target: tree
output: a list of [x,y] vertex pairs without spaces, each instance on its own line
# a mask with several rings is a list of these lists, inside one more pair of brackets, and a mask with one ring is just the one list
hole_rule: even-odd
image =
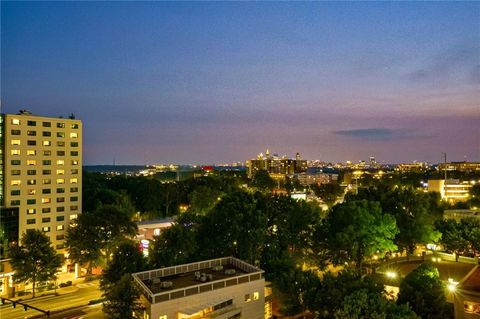
[[265,170],[261,169],[256,172],[255,173],[252,180],[253,187],[254,186],[261,189],[272,189],[274,188],[276,184],[274,180],[270,177],[269,173]]
[[397,301],[398,304],[409,304],[417,315],[424,319],[434,319],[448,318],[446,311],[446,306],[445,287],[439,276],[438,269],[432,265],[427,263],[423,263],[404,278],[400,284],[400,289]]
[[379,293],[373,293],[364,288],[353,292],[345,297],[341,306],[335,313],[335,319],[342,319],[380,318],[389,319],[421,319],[410,308],[408,305],[404,304],[398,305],[393,301],[387,300],[383,294]]
[[392,242],[398,232],[395,220],[391,215],[382,213],[379,203],[363,200],[361,201],[350,201],[334,206],[332,211],[326,218],[320,234],[324,236],[320,241],[319,246],[326,248],[331,261],[337,264],[349,263],[354,262],[357,269],[360,269],[364,258],[371,256],[377,253],[382,254],[387,251],[391,251],[396,250],[397,246]]
[[470,249],[475,256],[480,250],[480,220],[474,217],[465,218],[460,220],[460,224],[459,226],[461,230],[463,237],[468,244]]
[[189,195],[190,204],[192,209],[200,214],[205,214],[213,208],[218,201],[218,198],[223,194],[220,191],[206,186],[199,186],[194,189]]
[[16,282],[32,283],[32,298],[35,298],[35,292],[36,284],[45,282],[56,278],[56,273],[61,266],[63,261],[61,256],[57,254],[52,246],[49,238],[39,230],[28,229],[22,236],[21,245],[15,244],[10,251],[10,262],[15,273],[13,277]]
[[119,244],[113,253],[113,256],[107,267],[103,272],[101,282],[102,287],[106,287],[109,285],[117,283],[125,274],[129,274],[141,271],[145,268],[145,261],[143,255],[140,251],[137,242],[126,240]]
[[195,261],[199,256],[197,238],[198,226],[200,218],[195,215],[196,214],[186,212],[178,217],[170,228],[163,230],[161,234],[155,237],[151,243],[149,249],[149,260],[152,267],[158,268],[187,263]]
[[137,229],[136,224],[130,220],[129,213],[116,206],[110,205],[101,206],[92,213],[80,214],[73,225],[72,224],[67,233],[66,245],[70,254],[69,258],[74,261],[87,266],[87,273],[91,273],[92,267],[101,262],[101,257],[105,258],[105,262],[109,260],[113,248],[126,237],[135,236]]
[[456,261],[458,261],[458,256],[464,252],[468,249],[468,242],[465,238],[464,234],[459,223],[452,219],[448,219],[444,220],[440,220],[436,222],[436,228],[443,234],[440,241],[441,243],[447,251],[455,252]]
[[329,207],[333,207],[332,206],[343,193],[343,189],[342,188],[339,184],[335,183],[325,183],[327,184],[316,185],[318,184],[313,185],[312,188],[316,196],[320,197]]
[[108,290],[103,295],[106,300],[103,305],[103,311],[107,319],[131,319],[135,318],[133,312],[141,310],[141,305],[138,300],[139,296],[139,292],[133,281],[133,280],[130,274],[124,274],[116,284],[110,286]]

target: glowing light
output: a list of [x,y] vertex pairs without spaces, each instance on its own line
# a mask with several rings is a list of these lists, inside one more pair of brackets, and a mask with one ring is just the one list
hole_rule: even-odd
[[387,277],[393,279],[397,278],[397,273],[392,271],[387,271],[386,274]]
[[457,286],[459,282],[458,282],[451,278],[448,278],[448,282],[447,287],[449,291],[453,293],[454,292],[456,291]]

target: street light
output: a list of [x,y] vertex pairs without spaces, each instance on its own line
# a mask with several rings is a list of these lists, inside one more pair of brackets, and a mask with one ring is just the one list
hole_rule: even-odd
[[454,281],[452,278],[448,278],[448,282],[447,287],[449,291],[453,293],[454,292],[456,291],[457,286],[459,282]]
[[392,271],[387,271],[386,274],[387,277],[393,279],[397,278],[397,273]]

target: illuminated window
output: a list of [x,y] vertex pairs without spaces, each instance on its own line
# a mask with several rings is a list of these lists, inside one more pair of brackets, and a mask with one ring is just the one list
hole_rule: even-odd
[[64,175],[64,170],[62,169],[58,169],[57,171],[56,169],[56,174],[59,175]]
[[27,131],[27,136],[36,136],[36,131]]
[[30,214],[35,214],[36,213],[36,209],[32,208],[28,208],[30,209],[27,209],[27,214],[32,215]]
[[36,155],[36,151],[34,150],[27,150],[27,154],[28,156],[32,156]]
[[161,232],[162,231],[158,228],[155,228],[153,233],[155,236],[159,236]]
[[42,123],[43,127],[51,127],[51,123],[49,122],[44,122]]
[[32,166],[36,165],[36,160],[27,160],[27,165]]
[[58,179],[56,180],[57,184],[64,184],[65,182],[65,180],[63,179]]
[[20,150],[11,150],[11,155],[20,155]]
[[56,136],[60,138],[64,138],[65,137],[65,133],[63,132],[57,132]]
[[51,141],[45,140],[43,142],[43,146],[51,146]]
[[41,199],[42,203],[46,204],[47,203],[51,203],[51,198],[43,198]]
[[21,145],[21,141],[19,140],[11,140],[11,145]]
[[76,178],[71,178],[70,181],[71,184],[77,184],[78,183],[78,179]]
[[159,319],[167,319],[167,315],[161,315],[160,314]]
[[71,214],[73,215],[69,215],[69,219],[71,220],[75,220],[78,216],[78,214]]
[[46,226],[42,228],[42,231],[45,232],[49,232],[50,231],[50,227],[48,226]]
[[245,294],[244,300],[246,303],[251,301],[251,297],[250,294]]
[[71,165],[78,165],[78,160],[72,160],[71,163]]
[[21,181],[19,180],[12,180],[11,182],[11,186],[19,186],[21,183]]
[[65,123],[57,123],[57,128],[65,128]]
[[50,137],[51,136],[51,132],[47,131],[43,131],[42,134],[42,136],[46,137]]
[[19,130],[11,130],[11,134],[14,135],[21,135],[21,131]]
[[51,184],[51,179],[43,179],[42,182],[42,184],[46,185]]
[[15,118],[13,120],[12,118],[11,124],[14,125],[20,125],[20,120]]
[[11,173],[11,175],[20,175],[21,173],[21,171],[19,170],[12,170]]
[[75,132],[71,132],[70,134],[70,138],[78,138],[78,134]]
[[57,160],[56,163],[58,165],[64,165],[64,160]]
[[64,230],[64,225],[57,225],[56,228],[57,232],[59,230]]
[[74,129],[78,129],[79,127],[79,125],[75,123],[76,124],[71,124],[71,128]]
[[44,156],[50,156],[51,155],[51,151],[49,150],[44,150],[43,153]]
[[11,160],[11,164],[14,165],[21,165],[21,161],[19,160]]
[[36,180],[34,179],[28,179],[27,181],[27,185],[36,185]]
[[253,295],[253,300],[258,300],[259,298],[259,292],[254,292]]
[[36,190],[34,189],[28,189],[28,195],[35,195],[36,194]]

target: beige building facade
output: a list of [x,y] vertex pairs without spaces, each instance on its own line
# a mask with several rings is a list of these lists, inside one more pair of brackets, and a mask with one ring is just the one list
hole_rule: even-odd
[[82,211],[82,121],[72,118],[56,118],[36,116],[22,110],[19,114],[4,114],[2,131],[3,135],[3,165],[2,173],[3,187],[2,192],[3,198],[2,207],[18,208],[19,221],[18,219],[19,238],[28,229],[39,229],[49,236],[54,248],[63,254],[65,236],[69,223]]

